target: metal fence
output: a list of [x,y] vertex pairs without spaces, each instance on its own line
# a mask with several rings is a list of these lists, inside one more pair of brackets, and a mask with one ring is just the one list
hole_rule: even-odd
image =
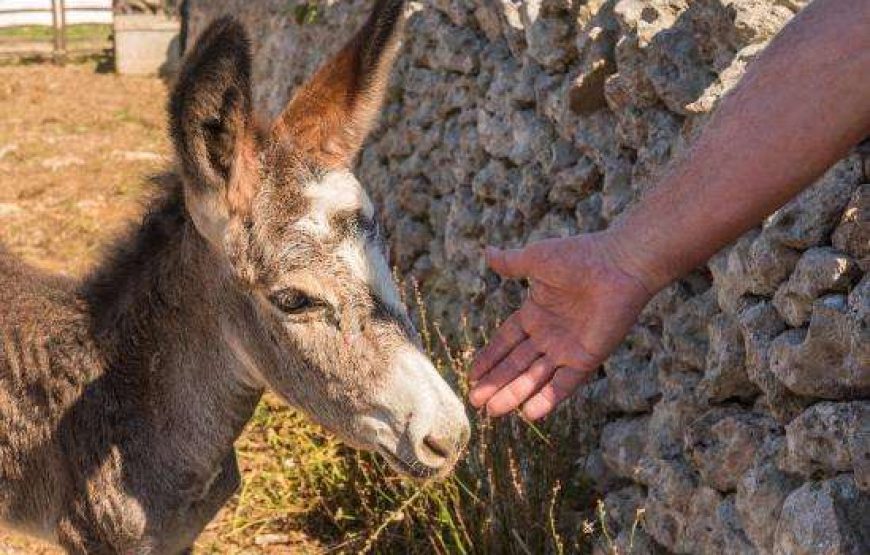
[[[100,53],[112,48],[110,27],[113,20],[112,0],[0,0],[0,58],[45,57],[62,63],[68,56]],[[71,39],[69,31],[71,27],[85,24],[106,25],[103,36],[84,36]]]

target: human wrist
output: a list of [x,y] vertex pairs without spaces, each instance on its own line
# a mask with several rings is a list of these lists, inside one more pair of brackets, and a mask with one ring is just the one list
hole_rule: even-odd
[[606,250],[614,265],[620,270],[641,284],[651,297],[661,290],[675,278],[668,270],[668,265],[665,257],[657,255],[653,245],[639,233],[632,232],[623,222],[617,222],[601,233],[601,238]]

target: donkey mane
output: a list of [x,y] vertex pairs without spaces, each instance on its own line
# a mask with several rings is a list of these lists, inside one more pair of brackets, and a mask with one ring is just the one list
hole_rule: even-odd
[[[98,335],[111,326],[116,325],[122,316],[119,305],[119,291],[132,291],[144,285],[142,281],[151,277],[161,269],[154,267],[154,263],[161,260],[171,246],[179,241],[189,220],[184,206],[183,185],[179,176],[172,171],[150,177],[149,182],[156,186],[151,196],[146,202],[146,209],[141,221],[130,225],[126,231],[117,237],[105,248],[98,265],[85,277],[80,286],[81,295],[86,301],[92,321],[92,332]],[[164,299],[156,298],[152,302],[161,303]],[[148,268],[148,272],[143,274],[143,268]]]

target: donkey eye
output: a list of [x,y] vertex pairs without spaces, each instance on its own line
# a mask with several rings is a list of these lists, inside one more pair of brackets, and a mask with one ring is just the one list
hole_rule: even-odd
[[318,304],[314,299],[294,289],[286,289],[274,293],[269,296],[269,300],[275,307],[284,312],[290,314],[303,312],[316,307]]

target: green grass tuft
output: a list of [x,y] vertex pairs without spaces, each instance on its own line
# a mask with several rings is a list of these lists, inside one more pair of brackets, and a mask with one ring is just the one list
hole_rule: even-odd
[[[53,41],[53,28],[46,26],[29,25],[24,26],[5,28],[0,29],[0,40],[15,41]],[[104,24],[78,24],[66,26],[66,32],[67,40],[71,42],[78,41],[97,41],[108,40],[112,34],[112,26]]]

